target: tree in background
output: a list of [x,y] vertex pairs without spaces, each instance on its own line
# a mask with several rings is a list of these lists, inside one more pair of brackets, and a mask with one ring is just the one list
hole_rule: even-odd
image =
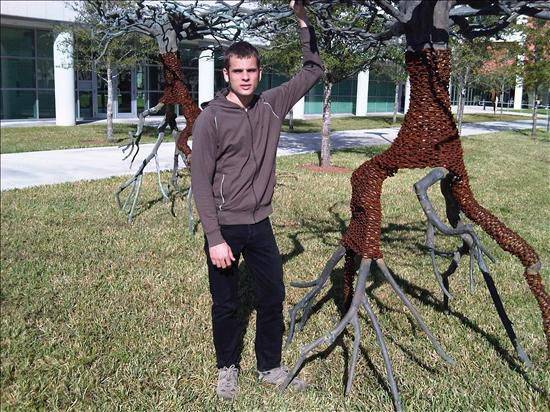
[[[138,65],[154,59],[158,49],[152,40],[134,33],[127,36],[114,38],[106,49],[100,32],[106,31],[105,22],[101,20],[89,2],[75,2],[71,4],[77,14],[76,23],[68,28],[72,33],[72,39],[68,40],[71,44],[62,42],[61,47],[72,47],[75,51],[76,57],[74,61],[75,68],[81,72],[95,72],[99,78],[107,84],[107,93],[106,112],[107,126],[106,137],[107,141],[113,141],[113,108],[114,94],[113,82],[121,72],[133,69]],[[129,2],[118,1],[116,7],[127,7]],[[107,10],[115,6],[114,2],[104,2]],[[68,31],[65,25],[61,30]]]
[[550,22],[534,19],[530,19],[527,23],[521,26],[525,37],[524,55],[522,67],[524,86],[533,93],[532,129],[531,137],[536,139],[536,129],[538,105],[543,93],[548,94],[550,87],[550,44],[548,39],[550,39]]
[[395,86],[394,99],[394,106],[392,122],[394,125],[397,121],[397,115],[399,108],[399,92],[401,87],[407,80],[408,75],[406,69],[405,61],[403,55],[404,46],[398,43],[383,46],[380,57],[374,64],[376,68],[385,74],[391,79]]
[[[287,77],[291,77],[299,71],[301,66],[301,54],[299,45],[293,38],[294,47],[289,49],[286,36],[281,36],[274,39],[273,40],[268,48],[262,50],[262,61],[263,71],[267,70]],[[289,130],[293,132],[293,109],[290,110],[289,117]]]
[[505,90],[514,86],[519,72],[519,67],[517,63],[517,57],[520,52],[520,46],[516,43],[493,43],[487,47],[487,59],[478,70],[479,76],[479,82],[490,90],[495,95],[500,94],[500,115],[502,119],[504,101],[504,96]]
[[460,135],[462,127],[466,93],[467,89],[473,85],[477,80],[479,68],[486,59],[486,53],[488,41],[484,38],[472,40],[473,39],[451,39],[450,44],[452,55],[451,61],[452,67],[451,75],[453,84],[458,88],[458,98],[456,118],[457,126]]
[[[370,3],[364,4],[345,2],[334,2],[316,3],[312,2],[314,19],[312,25],[316,31],[319,51],[325,67],[323,81],[322,123],[320,157],[320,167],[331,167],[330,136],[332,89],[335,84],[355,76],[358,72],[367,68],[378,53],[380,44],[374,47],[372,42],[362,41],[361,35],[367,33],[375,27],[378,32],[382,27],[378,19],[376,6]],[[292,64],[300,64],[300,48],[295,35],[290,26],[295,25],[295,21],[291,18],[286,20],[282,19],[277,22],[279,28],[276,32],[259,27],[254,34],[269,41],[271,47],[265,53],[269,58],[272,65],[296,69]],[[275,2],[277,4],[286,4],[287,0]],[[379,38],[383,39],[385,32]]]

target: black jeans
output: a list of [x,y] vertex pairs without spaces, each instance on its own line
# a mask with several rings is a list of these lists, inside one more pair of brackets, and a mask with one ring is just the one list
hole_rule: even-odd
[[282,312],[285,295],[281,257],[273,233],[270,220],[266,219],[255,224],[245,225],[221,225],[221,234],[231,249],[235,260],[230,268],[220,269],[213,265],[209,256],[209,248],[207,240],[205,244],[209,275],[210,290],[213,302],[212,309],[213,336],[218,368],[239,365],[241,346],[241,341],[245,326],[238,315],[239,300],[238,296],[239,284],[239,274],[238,265],[241,253],[253,278],[256,302],[255,307],[257,315],[256,324],[255,350],[258,370],[265,371],[280,366],[284,325]]

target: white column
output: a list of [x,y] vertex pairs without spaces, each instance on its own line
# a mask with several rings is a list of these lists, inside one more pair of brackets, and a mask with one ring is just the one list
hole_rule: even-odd
[[198,87],[198,94],[199,106],[203,103],[212,100],[214,97],[214,74],[215,70],[214,59],[214,55],[212,50],[203,50],[199,57],[198,69],[199,73],[198,76],[199,80]]
[[522,108],[523,86],[523,78],[519,76],[516,77],[516,82],[514,96],[514,109],[519,110]]
[[368,70],[358,72],[357,82],[356,105],[356,116],[365,116],[368,111],[368,104],[369,82],[369,70]]
[[410,79],[408,76],[407,79],[405,87],[405,96],[404,113],[406,114],[409,108],[410,98]]
[[302,120],[305,116],[305,96],[304,96],[292,107],[293,113],[293,118]]
[[75,113],[75,77],[73,65],[73,55],[71,34],[67,32],[61,32],[56,38],[54,42],[54,66],[55,98],[56,125],[65,126],[71,126],[76,124]]

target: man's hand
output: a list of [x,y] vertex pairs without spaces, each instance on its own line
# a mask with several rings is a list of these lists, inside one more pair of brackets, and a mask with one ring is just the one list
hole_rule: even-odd
[[303,28],[308,26],[308,22],[309,22],[306,11],[305,7],[308,3],[308,0],[291,0],[289,5],[291,9],[293,9],[294,12],[298,20],[299,26]]
[[230,247],[226,242],[209,248],[210,259],[215,266],[219,268],[224,269],[231,266],[231,262],[235,260]]

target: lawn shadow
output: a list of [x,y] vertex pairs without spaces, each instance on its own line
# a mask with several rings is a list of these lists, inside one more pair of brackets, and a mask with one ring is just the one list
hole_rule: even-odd
[[138,203],[138,205],[134,211],[133,216],[132,214],[132,219],[136,218],[145,212],[149,210],[154,206],[159,203],[168,203],[168,201],[164,199],[165,198],[161,195],[158,197],[150,200],[144,203]]
[[443,314],[450,315],[458,319],[460,323],[485,339],[494,349],[498,357],[502,359],[507,365],[510,370],[519,374],[530,388],[548,399],[548,394],[546,390],[532,383],[522,364],[518,362],[501,344],[498,337],[482,329],[473,321],[463,314],[450,308],[445,308],[442,300],[437,299],[432,292],[414,284],[401,277],[390,268],[390,272],[402,290],[408,295],[420,301],[425,305],[438,312]]
[[[330,280],[331,286],[328,292],[321,297],[312,307],[309,318],[315,315],[328,301],[333,301],[337,309],[340,319],[346,314],[347,309],[344,303],[343,294],[343,284],[344,268],[336,268],[331,274]],[[323,350],[312,355],[307,358],[299,369],[298,373],[305,365],[318,359],[325,359],[329,357],[336,347],[341,347],[344,360],[344,372],[342,378],[344,389],[349,379],[349,363],[350,359],[348,347],[343,343],[344,336],[353,338],[353,335],[346,329],[333,343]],[[366,291],[368,299],[376,302],[380,309],[381,313],[389,311],[403,313],[403,311],[391,308],[386,305],[372,293],[385,282],[381,273],[374,269],[369,276],[371,282]],[[377,382],[384,390],[391,399],[392,396],[391,390],[385,375],[385,368],[381,373],[371,359],[371,354],[369,354],[363,345],[359,346],[362,355],[370,371],[375,377]],[[439,371],[428,365],[417,357],[412,350],[399,343],[389,335],[385,335],[385,338],[394,344],[404,352],[406,356],[420,367],[433,374],[438,374]],[[364,314],[360,313],[360,317],[367,323],[371,323]],[[411,316],[407,315],[408,321],[412,324],[413,320]],[[323,334],[329,333],[328,329]],[[335,326],[338,321],[330,328]]]
[[[331,286],[328,292],[317,301],[311,309],[310,318],[324,306],[328,302],[332,300],[337,308],[340,319],[345,315],[346,310],[343,298],[343,276],[344,272],[343,268],[336,268],[331,274],[330,280]],[[297,375],[308,364],[318,359],[327,359],[337,347],[341,347],[344,364],[342,378],[342,385],[344,392],[349,378],[349,369],[350,355],[348,347],[344,342],[344,337],[349,338],[353,338],[353,334],[350,334],[346,329],[344,332],[337,337],[334,342],[321,351],[315,353],[307,357],[297,372]],[[369,369],[376,379],[378,383],[388,394],[391,398],[391,391],[387,382],[371,360],[364,347],[360,344],[360,349]],[[338,320],[330,327],[333,328],[340,321]],[[325,335],[330,331],[328,329],[322,333]]]
[[[302,219],[295,225],[296,229],[290,229],[285,235],[292,240],[294,246],[292,251],[283,255],[283,264],[304,252],[304,248],[302,244],[298,239],[299,236],[304,240],[314,237],[323,244],[331,248],[336,248],[339,244],[339,240],[343,235],[347,229],[347,222],[337,210],[340,205],[345,202],[340,201],[333,204],[328,210],[331,215],[331,218],[324,220],[306,221]],[[408,224],[398,224],[390,223],[382,227],[381,234],[381,242],[387,245],[398,244],[405,247],[407,251],[417,251],[414,245],[404,242],[406,233],[413,233],[417,232],[424,233],[425,229],[422,222]],[[288,227],[283,224],[276,224],[272,225],[285,231]]]
[[[533,383],[523,368],[523,364],[519,363],[501,344],[498,337],[480,328],[476,323],[460,312],[444,308],[443,301],[439,299],[430,291],[414,284],[401,277],[390,269],[391,273],[400,287],[407,295],[416,299],[437,312],[453,316],[465,326],[488,341],[494,349],[497,355],[506,363],[510,370],[519,374],[530,388],[547,398],[548,394],[546,390]],[[341,319],[345,314],[345,309],[343,299],[343,268],[335,268],[330,275],[331,288],[312,307],[308,320],[321,310],[328,301],[334,301]],[[373,293],[386,282],[382,274],[376,268],[369,276],[371,281],[366,290],[368,299],[375,302],[381,315],[385,312],[398,312],[406,316],[411,327],[411,332],[420,338],[424,335],[409,312],[400,308],[396,309],[387,305]],[[399,233],[424,232],[424,227],[422,223],[413,224],[390,224],[382,229],[382,241],[386,244],[398,243],[403,244],[403,236]],[[337,346],[341,346],[343,352],[345,367],[343,381],[346,382],[348,378],[348,371],[349,353],[342,340],[344,335],[350,332],[344,331],[335,342],[325,349],[308,357],[301,366],[300,370],[308,363],[320,358],[325,360]],[[391,335],[385,334],[386,339],[396,345],[409,359],[428,372],[434,374],[440,374],[439,370],[428,365],[417,356],[413,350],[397,342]],[[371,372],[375,375],[378,382],[391,397],[391,393],[387,383],[370,359],[364,348],[360,346],[363,355]],[[295,232],[294,236],[305,232],[322,234],[316,231],[320,229],[319,224],[305,224],[306,231]],[[333,213],[342,234],[346,227],[345,223],[337,213]],[[406,247],[418,253],[418,242]],[[360,316],[365,319],[365,315]]]

